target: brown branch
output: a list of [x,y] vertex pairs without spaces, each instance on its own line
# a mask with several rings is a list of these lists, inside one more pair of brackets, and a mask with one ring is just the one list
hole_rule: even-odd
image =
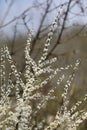
[[63,41],[61,41],[61,43],[68,42],[70,40],[71,40],[76,37],[86,28],[87,24],[87,23],[81,27],[81,29],[69,38]]
[[47,0],[47,6],[45,10],[44,14],[42,18],[39,26],[38,29],[37,33],[34,39],[32,45],[30,54],[31,53],[32,53],[34,49],[35,45],[36,42],[39,37],[41,28],[42,28],[42,26],[48,13],[48,11],[52,3],[52,0],[50,0],[50,2],[49,4]]
[[[30,30],[25,19],[26,19],[26,16],[24,14],[22,18],[23,20],[24,26],[25,26],[29,34]],[[29,20],[30,22],[30,19]]]
[[12,1],[10,2],[6,11],[4,15],[2,20],[1,21],[0,26],[4,26],[3,25],[9,13],[12,6],[14,2],[14,0],[10,0]]
[[14,46],[16,38],[17,28],[17,22],[14,27],[14,36],[13,37],[11,49],[11,53],[9,54],[14,55],[15,54],[14,50]]
[[61,30],[56,43],[50,51],[47,56],[47,60],[49,57],[55,49],[56,48],[59,43],[60,45],[60,40],[63,33],[63,32],[67,18],[69,11],[72,0],[69,0],[69,1],[65,15],[62,26]]
[[[33,8],[36,8],[36,6],[31,6],[33,7],[29,7],[25,10],[18,16],[14,18],[6,23],[4,25],[0,26],[0,30],[1,29],[11,24],[17,20],[18,19],[23,18],[21,17]],[[44,4],[42,3],[39,5],[42,6]]]

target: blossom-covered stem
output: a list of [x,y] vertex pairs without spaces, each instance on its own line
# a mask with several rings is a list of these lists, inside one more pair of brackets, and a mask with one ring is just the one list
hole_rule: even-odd
[[6,59],[5,55],[4,50],[5,52],[5,47],[1,47],[1,64],[0,69],[1,83],[1,103],[0,101],[1,104],[5,103],[5,102],[6,96],[5,98],[6,90],[6,76],[5,63],[5,57]]
[[31,105],[27,104],[25,103],[27,102],[23,102],[23,99],[20,103],[20,107],[17,107],[19,108],[15,110],[20,111],[21,111],[20,115],[20,119],[18,123],[18,130],[21,130],[19,129],[24,130],[28,130],[29,126],[29,124],[31,117],[32,110]]
[[42,68],[47,65],[50,64],[55,63],[57,60],[57,58],[56,57],[46,60],[40,64],[38,65]]
[[[8,81],[6,94],[6,100],[11,93],[11,91],[14,87],[15,89],[15,87],[11,79],[11,77],[12,73],[9,73]],[[16,94],[16,96],[17,96],[17,95]]]
[[61,111],[65,111],[63,112],[67,111],[67,106],[69,102],[68,95],[68,90],[71,85],[72,82],[74,78],[75,74],[72,74],[72,76],[71,74],[66,82],[65,86],[64,87],[64,91],[62,95],[63,100],[63,104],[61,108]]
[[48,34],[48,37],[44,46],[43,52],[41,57],[39,61],[38,62],[39,67],[41,63],[44,62],[47,56],[48,52],[48,47],[50,46],[52,37],[55,29],[55,26],[57,26],[59,18],[61,14],[63,7],[64,6],[60,6],[59,10],[55,18],[55,19],[50,28],[50,30]]
[[36,90],[38,87],[38,89],[42,87],[48,83],[50,80],[51,82],[51,78],[52,80],[58,73],[59,72],[64,71],[62,70],[67,70],[72,67],[72,65],[68,65],[65,67],[56,68],[52,74],[50,74],[50,76],[45,79],[45,80],[41,82],[40,86],[36,86]]
[[70,113],[74,113],[75,110],[76,112],[76,110],[80,105],[86,101],[87,101],[87,95],[86,93],[83,99],[76,102],[75,105],[73,105],[70,111],[72,112]]
[[[46,97],[45,95],[43,98],[43,100],[40,100],[42,101],[38,104],[37,108],[37,111],[35,111],[36,114],[38,110],[42,108],[46,103],[49,99],[51,99],[51,95],[53,94],[55,90],[58,86],[56,85],[57,86],[53,86],[55,87],[49,91]],[[57,82],[58,85],[62,82],[64,78],[64,75],[62,75],[58,80],[58,84]],[[55,99],[55,95],[53,98],[52,96],[52,99]]]
[[23,90],[24,89],[24,85],[25,86],[21,78],[20,73],[21,72],[18,72],[15,64],[12,59],[12,57],[11,57],[7,46],[5,46],[5,51],[6,57],[8,61],[10,64],[12,73],[15,75],[16,79],[16,83],[15,87],[16,91],[16,96],[17,102],[20,97],[20,86]]
[[25,76],[26,82],[29,82],[29,79],[32,83],[34,81],[32,81],[34,78],[33,73],[31,71],[31,64],[32,60],[31,62],[30,52],[30,48],[32,37],[32,31],[30,31],[29,34],[27,42],[25,49],[25,65],[26,63],[25,70],[26,68],[25,72]]
[[74,67],[74,69],[73,67],[74,73],[72,74],[71,74],[66,82],[65,86],[64,87],[64,91],[62,95],[63,100],[63,104],[61,108],[61,111],[66,112],[67,110],[67,106],[69,103],[68,94],[68,90],[71,85],[72,82],[75,76],[75,73],[77,70],[80,63],[79,59],[78,61],[77,59]]
[[53,130],[57,129],[58,125],[59,125],[57,120],[56,120],[52,122],[51,122],[49,126],[48,126],[43,130]]
[[78,127],[83,121],[87,119],[87,111],[82,110],[84,111],[79,111],[79,115],[78,116],[75,120],[74,122],[76,123],[74,123],[75,127]]

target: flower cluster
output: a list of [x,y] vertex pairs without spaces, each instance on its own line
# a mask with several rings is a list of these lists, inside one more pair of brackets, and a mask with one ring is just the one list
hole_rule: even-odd
[[[25,49],[25,64],[26,62],[24,78],[25,78],[25,83],[21,77],[21,73],[17,70],[16,66],[10,54],[7,46],[5,44],[1,49],[1,60],[0,73],[1,77],[0,100],[0,130],[42,130],[40,129],[49,130],[59,129],[64,130],[76,130],[76,129],[79,125],[81,123],[87,118],[87,113],[85,110],[77,111],[77,107],[87,100],[87,94],[85,95],[83,100],[82,101],[78,101],[69,111],[68,109],[69,99],[68,95],[68,91],[75,76],[75,72],[77,71],[80,61],[76,59],[76,62],[74,66],[72,65],[68,65],[64,67],[56,68],[52,67],[52,64],[56,62],[57,58],[55,57],[51,59],[46,59],[48,52],[49,47],[51,43],[50,42],[52,38],[55,28],[55,27],[58,23],[58,17],[61,13],[62,7],[61,7],[54,21],[51,26],[50,31],[43,50],[43,53],[40,59],[37,63],[34,61],[30,55],[30,51],[32,36],[32,31],[29,32],[29,35]],[[56,89],[59,84],[64,80],[65,76],[64,74],[60,77],[59,78],[57,82],[57,85],[52,88],[48,91],[47,95],[45,95],[39,90],[45,87],[44,86],[56,76],[58,72],[64,71],[69,69],[73,69],[74,73],[70,75],[64,88],[64,91],[62,95],[63,103],[60,110],[57,111],[54,121],[52,121],[48,126],[48,124],[43,127],[44,121],[42,121],[38,124],[34,119],[37,114],[46,104],[51,98],[52,97],[52,99],[55,99],[55,95],[53,98],[52,95]],[[6,63],[5,64],[6,59],[10,65],[11,68],[11,72],[9,74],[7,82],[6,80],[6,67],[5,69]],[[13,90],[16,90],[14,91],[15,95],[14,99],[10,96]],[[12,75],[14,75],[16,80],[15,85],[12,80]],[[42,78],[40,77],[44,74],[48,75],[47,76],[46,78]],[[33,107],[33,101],[35,101],[35,107]],[[21,88],[22,92],[19,92]]]

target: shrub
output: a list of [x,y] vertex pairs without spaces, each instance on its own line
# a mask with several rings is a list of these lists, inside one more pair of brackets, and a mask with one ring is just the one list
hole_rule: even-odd
[[[55,28],[58,22],[58,16],[60,12],[61,8],[60,9],[55,19],[50,28],[50,32],[48,33],[48,37],[44,46],[43,53],[40,59],[37,63],[34,61],[30,55],[30,50],[32,35],[32,31],[29,32],[29,36],[25,49],[25,62],[26,64],[25,69],[25,73],[24,75],[25,81],[22,80],[21,74],[17,69],[8,49],[7,45],[4,45],[1,49],[1,66],[0,70],[1,76],[1,87],[0,108],[0,129],[3,130],[43,130],[76,130],[79,125],[86,119],[87,119],[87,112],[84,108],[84,110],[79,110],[77,109],[82,103],[86,101],[87,97],[87,93],[82,100],[83,101],[78,101],[73,105],[71,109],[68,109],[69,102],[68,91],[75,76],[75,72],[77,71],[80,61],[76,59],[75,65],[68,65],[65,67],[56,68],[52,67],[52,65],[57,59],[56,57],[49,59],[47,59],[48,51]],[[59,72],[60,72],[70,69],[73,69],[73,74],[69,75],[69,76],[64,88],[64,91],[61,96],[62,98],[62,105],[60,109],[56,112],[55,116],[52,121],[51,120],[49,124],[47,124],[44,117],[41,117],[41,121],[39,120],[35,120],[36,117],[39,116],[40,111],[43,111],[45,107],[47,102],[52,99],[54,102],[56,97],[52,95],[56,90],[58,85],[64,80],[65,76],[64,74],[58,78],[56,87],[51,87],[49,91],[48,90],[47,95],[43,94],[41,91],[47,83],[53,79],[57,74]],[[6,59],[10,65],[11,69],[11,71],[9,74],[7,82],[6,80],[6,70],[5,65]],[[12,78],[13,74],[15,76],[16,82],[15,84],[13,83]],[[14,98],[10,97],[13,90],[15,95]],[[40,77],[45,74],[48,76],[45,79]],[[22,92],[19,91],[22,90]]]

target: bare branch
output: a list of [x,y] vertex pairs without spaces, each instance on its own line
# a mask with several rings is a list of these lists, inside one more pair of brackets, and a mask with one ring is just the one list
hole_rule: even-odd
[[62,26],[61,30],[56,43],[50,51],[47,56],[47,60],[49,57],[55,49],[56,48],[59,43],[60,45],[60,40],[65,26],[66,21],[69,11],[72,0],[69,0],[69,1],[65,15]]
[[4,26],[3,25],[9,13],[12,6],[14,2],[14,0],[11,0],[11,2],[9,4],[4,16],[3,15],[3,19],[1,21],[0,26]]
[[52,3],[52,0],[50,0],[49,4],[47,0],[47,6],[45,10],[44,14],[42,18],[39,26],[38,29],[37,33],[33,41],[33,44],[31,48],[31,54],[34,49],[35,45],[35,44],[38,38],[39,38],[40,32],[41,29],[46,17],[48,13],[48,11]]
[[[1,29],[11,24],[17,20],[18,19],[22,18],[22,16],[28,12],[33,8],[36,8],[36,6],[32,6],[30,7],[29,7],[25,10],[18,16],[17,16],[3,25],[1,26],[0,24],[0,29]],[[44,4],[42,3],[39,5],[42,6]]]

